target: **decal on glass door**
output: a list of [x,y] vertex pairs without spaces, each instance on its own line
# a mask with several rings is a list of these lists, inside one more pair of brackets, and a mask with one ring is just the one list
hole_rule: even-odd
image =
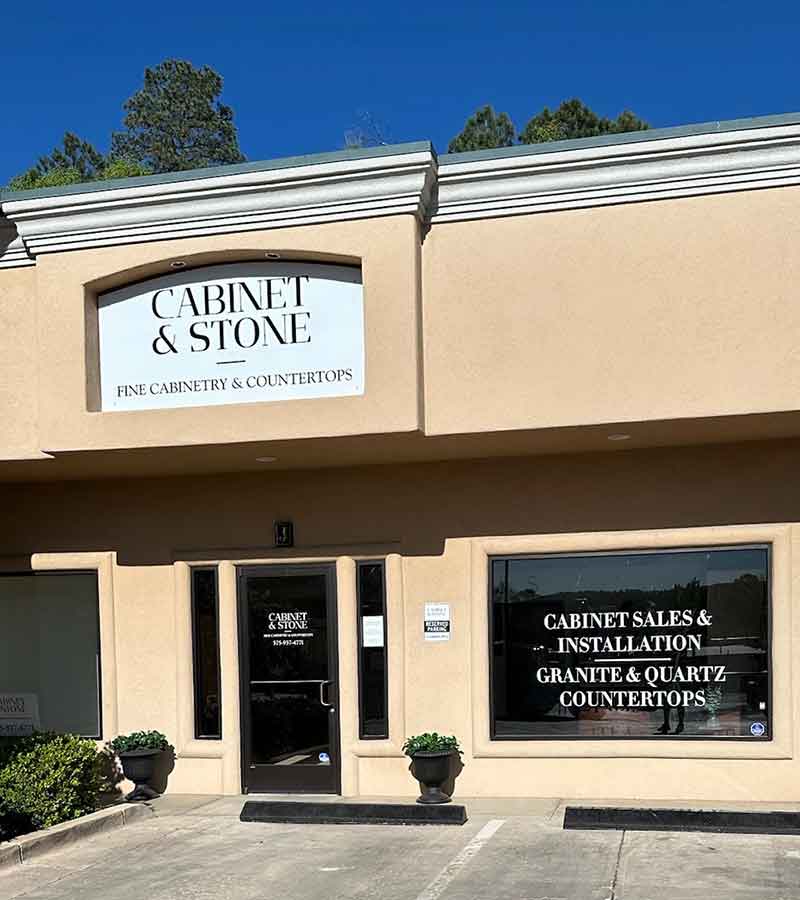
[[304,646],[307,638],[314,638],[314,632],[310,630],[309,621],[309,613],[305,611],[293,611],[289,612],[272,612],[267,615],[268,631],[263,636],[272,642],[272,646]]

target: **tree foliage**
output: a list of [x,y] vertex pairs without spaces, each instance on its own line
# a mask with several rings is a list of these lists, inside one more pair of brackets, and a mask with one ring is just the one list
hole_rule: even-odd
[[614,119],[599,116],[578,98],[563,101],[554,111],[546,107],[530,119],[517,137],[515,125],[505,112],[497,115],[491,106],[484,106],[468,119],[462,131],[450,143],[448,152],[459,152],[511,146],[515,143],[528,144],[645,130],[649,128],[648,123],[629,110],[624,110]]
[[597,136],[607,134],[646,130],[650,125],[628,110],[624,110],[616,119],[602,118],[577,98],[563,101],[553,112],[547,106],[529,121],[519,136],[520,143],[526,144]]
[[82,148],[79,156],[71,157],[64,153],[64,146],[67,146],[70,133],[66,133],[62,147],[56,148],[50,156],[42,157],[34,167],[10,180],[9,189],[17,191],[57,187],[87,182],[139,176],[151,174],[150,170],[135,160],[121,158],[109,159],[100,154],[89,142],[81,141]]
[[223,83],[220,75],[208,66],[197,69],[187,61],[168,59],[156,66],[145,70],[143,87],[125,102],[124,131],[112,135],[111,159],[124,158],[138,161],[156,173],[178,171],[243,161],[232,109],[219,101]]
[[104,164],[104,157],[91,143],[82,139],[74,133],[67,131],[63,136],[61,145],[56,147],[50,154],[40,157],[37,163],[27,171],[14,178],[10,184],[11,189],[24,190],[42,187],[56,187],[95,179]]
[[503,112],[497,114],[491,105],[487,105],[477,110],[467,121],[461,133],[451,140],[448,149],[451,153],[511,146],[514,142],[516,133],[515,127],[509,116]]
[[85,180],[77,169],[71,168],[55,168],[43,173],[36,166],[23,173],[14,177],[8,184],[9,189],[17,191],[30,190],[40,188],[57,187],[79,183]]
[[55,170],[75,170],[83,180],[92,180],[104,165],[104,156],[89,142],[82,139],[74,133],[68,131],[64,134],[61,147],[56,147],[50,155],[41,157],[35,168],[43,174]]
[[111,152],[106,156],[89,142],[70,131],[66,132],[60,145],[25,172],[12,179],[8,187],[14,190],[58,187],[77,183],[147,175],[157,172],[177,171],[242,161],[232,110],[218,101],[223,86],[221,77],[210,67],[195,68],[190,62],[170,59],[145,70],[144,86],[125,102],[124,130],[113,134]]

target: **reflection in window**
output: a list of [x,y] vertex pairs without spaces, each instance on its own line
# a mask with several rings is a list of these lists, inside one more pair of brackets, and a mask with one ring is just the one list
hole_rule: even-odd
[[[34,729],[78,734],[99,739],[102,733],[100,706],[100,657],[97,577],[95,572],[56,573],[42,572],[0,577],[0,698],[6,701],[0,721],[0,734],[15,736]],[[12,716],[14,702],[19,705],[20,718]]]
[[217,571],[215,567],[203,568],[192,568],[192,612],[194,680],[195,737],[199,739],[218,739],[222,737],[221,720]]
[[360,739],[388,738],[387,657],[386,638],[384,562],[359,562],[358,567],[359,685]]
[[765,547],[734,547],[697,550],[492,559],[491,634],[492,735],[494,739],[591,737],[606,738],[691,737],[769,739],[769,550]]

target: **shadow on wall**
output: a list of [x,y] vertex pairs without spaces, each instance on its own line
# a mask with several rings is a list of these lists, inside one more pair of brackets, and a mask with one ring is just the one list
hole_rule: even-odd
[[17,233],[14,227],[0,219],[0,257],[17,237]]
[[[800,481],[796,478],[800,440],[730,445],[400,465],[174,478],[8,485],[0,488],[0,508],[7,512],[0,524],[0,541],[6,561],[36,552],[117,551],[120,565],[166,565],[177,559],[232,559],[263,556],[292,558],[357,553],[442,554],[446,538],[478,536],[628,530],[800,520]],[[294,521],[296,547],[279,553],[272,548],[272,523],[285,518]]]

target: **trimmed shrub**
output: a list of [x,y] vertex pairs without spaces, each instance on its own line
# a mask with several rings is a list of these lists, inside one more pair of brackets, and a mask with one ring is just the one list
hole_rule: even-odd
[[94,741],[75,736],[49,733],[37,733],[0,750],[0,818],[13,822],[28,821],[32,830],[47,827],[79,817],[95,809],[102,784],[101,759]]

